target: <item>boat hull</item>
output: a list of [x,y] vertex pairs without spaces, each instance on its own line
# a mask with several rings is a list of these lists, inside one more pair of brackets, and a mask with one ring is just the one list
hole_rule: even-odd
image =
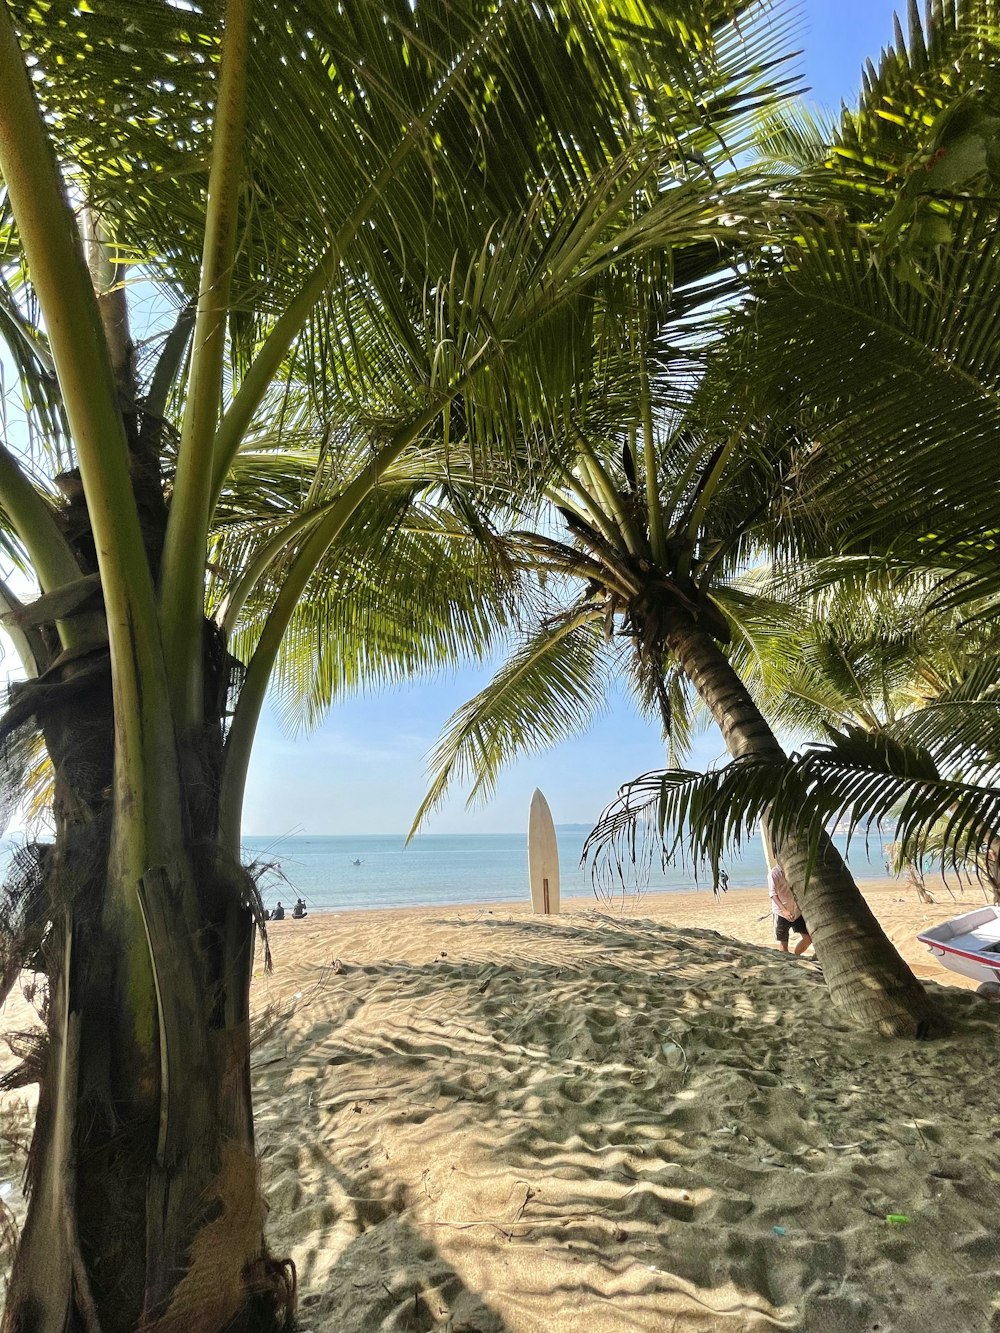
[[929,929],[918,936],[919,941],[925,944],[940,963],[952,971],[980,982],[1000,982],[1000,907],[988,906],[962,915]]

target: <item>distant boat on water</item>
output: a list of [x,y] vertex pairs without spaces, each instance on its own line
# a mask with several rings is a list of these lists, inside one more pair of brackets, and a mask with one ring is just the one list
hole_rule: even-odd
[[353,860],[352,863],[355,866],[359,866],[363,864],[363,860],[359,858]]

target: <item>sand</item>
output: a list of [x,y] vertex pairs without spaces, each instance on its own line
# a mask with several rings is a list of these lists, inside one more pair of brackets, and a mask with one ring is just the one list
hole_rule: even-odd
[[302,1328],[317,1333],[434,1329],[456,1333],[563,1333],[803,1330],[821,1333],[999,1333],[1000,1247],[998,1240],[1000,1011],[932,962],[914,937],[922,927],[980,903],[971,895],[925,907],[897,886],[866,886],[870,902],[901,950],[936,987],[955,1024],[954,1036],[932,1043],[889,1042],[850,1031],[831,1010],[817,966],[774,951],[765,893],[650,895],[620,913],[572,900],[559,918],[538,918],[519,905],[320,915],[271,927],[275,972],[255,978],[254,1078],[258,1134],[273,1250],[297,1263]]

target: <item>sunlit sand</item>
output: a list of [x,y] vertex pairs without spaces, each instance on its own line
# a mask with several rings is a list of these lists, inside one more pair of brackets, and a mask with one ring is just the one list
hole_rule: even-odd
[[[892,937],[922,975],[938,983],[957,1032],[933,1045],[886,1041],[849,1031],[832,1012],[817,966],[774,951],[766,893],[650,895],[619,914],[573,901],[559,918],[537,917],[522,905],[319,915],[271,927],[275,971],[254,980],[257,1132],[274,1250],[297,1263],[302,1327],[317,1333],[426,1329],[488,1333],[801,1329],[813,1333],[985,1333],[1000,1326],[1000,1247],[995,1236],[1000,1149],[995,1127],[1000,1011],[932,961],[915,937],[919,930],[979,900],[942,895],[928,908],[900,887],[867,886],[870,900]],[[8,1023],[24,1024],[25,1005],[8,1004]]]

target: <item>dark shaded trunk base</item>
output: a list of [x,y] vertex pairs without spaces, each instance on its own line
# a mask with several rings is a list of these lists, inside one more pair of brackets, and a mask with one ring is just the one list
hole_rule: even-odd
[[777,858],[783,866],[810,931],[834,1005],[845,1018],[863,1028],[872,1029],[887,1037],[928,1038],[946,1035],[949,1027],[938,1007],[895,949],[857,886],[845,862],[830,838],[823,834],[814,863],[809,867],[809,849],[805,842],[788,835],[776,846]]
[[[852,1021],[888,1036],[927,1037],[943,1033],[947,1028],[935,1005],[882,930],[832,841],[824,833],[811,869],[808,843],[804,837],[788,830],[775,848],[809,927],[831,996],[839,1011]],[[687,616],[675,615],[665,633],[665,643],[699,693],[722,732],[729,754],[735,759],[757,758],[781,762],[786,756],[769,725],[714,638]]]
[[[23,1239],[16,1256],[3,1323],[4,1333],[240,1333],[273,1333],[291,1326],[295,1289],[293,1269],[270,1258],[263,1238],[265,1213],[255,1160],[250,1079],[249,1000],[256,923],[255,888],[241,867],[226,860],[211,836],[187,836],[188,863],[171,871],[153,866],[136,886],[116,882],[110,828],[108,751],[113,739],[110,692],[97,692],[79,730],[67,713],[46,739],[57,770],[57,839],[42,884],[49,920],[66,923],[62,933],[51,927],[44,954],[49,988],[48,1045],[29,1163],[30,1201]],[[215,834],[218,728],[202,752],[189,758],[190,825]],[[148,1020],[141,1013],[143,968],[147,975]]]

